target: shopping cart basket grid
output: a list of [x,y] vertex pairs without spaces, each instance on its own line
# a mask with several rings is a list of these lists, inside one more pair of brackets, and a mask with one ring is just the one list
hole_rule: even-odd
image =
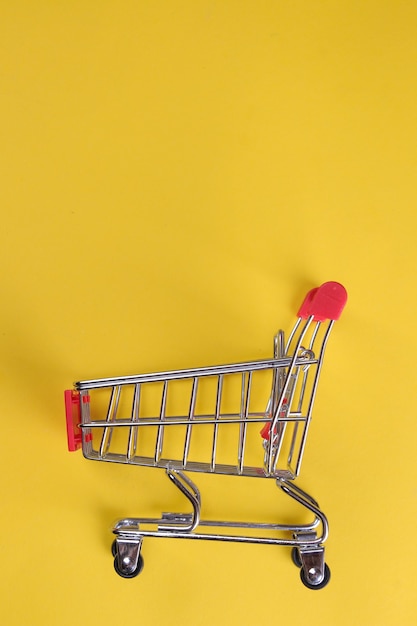
[[[324,561],[324,545],[328,532],[327,519],[315,500],[293,482],[299,475],[325,350],[333,325],[340,316],[347,299],[345,288],[338,283],[330,282],[310,291],[306,296],[287,340],[282,329],[274,336],[273,358],[223,365],[75,382],[74,389],[65,392],[68,444],[70,451],[81,447],[87,459],[161,468],[191,505],[192,513],[165,513],[159,518],[127,518],[116,523],[113,530],[116,536],[113,548],[116,572],[125,577],[135,577],[142,569],[141,547],[145,536],[199,539],[273,544],[293,547],[293,561],[300,566],[302,583],[313,589],[322,588],[330,579],[330,571]],[[201,496],[197,487],[185,471],[275,479],[279,488],[314,516],[309,524],[273,524],[258,522],[207,521],[201,519]]]

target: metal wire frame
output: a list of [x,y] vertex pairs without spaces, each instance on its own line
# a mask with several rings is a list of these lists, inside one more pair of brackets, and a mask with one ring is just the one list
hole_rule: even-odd
[[[325,349],[334,321],[325,322],[321,340],[318,340],[320,327],[324,324],[310,316],[307,320],[298,319],[286,343],[283,331],[279,331],[274,340],[274,357],[270,359],[225,365],[92,380],[77,382],[74,387],[80,392],[84,455],[89,459],[192,471],[264,477],[293,478],[299,474]],[[263,463],[253,466],[245,464],[245,456],[249,426],[256,423],[269,425],[269,435],[263,440],[264,454]],[[167,415],[168,389],[178,381],[189,381],[191,388],[188,413],[182,415]],[[206,462],[189,460],[192,432],[201,425],[212,425],[210,460]],[[217,459],[219,431],[231,425],[239,425],[235,457],[232,463],[220,463]],[[271,372],[272,385],[266,409],[262,411],[251,410],[252,395],[256,395],[254,382],[258,372]],[[185,426],[184,442],[180,456],[175,459],[163,456],[165,431],[175,426]],[[212,412],[196,413],[196,405],[201,381],[209,377],[217,381],[214,406]],[[240,375],[240,410],[233,412],[222,411],[222,398],[225,381]],[[142,395],[154,384],[162,386],[159,414],[150,417],[141,415]],[[94,392],[109,387],[111,391],[105,419],[91,420],[90,406]],[[156,437],[153,455],[138,454],[140,436],[138,430],[156,426]],[[128,431],[126,451],[122,453],[112,451],[111,443],[114,431],[121,428]],[[134,389],[130,417],[122,417],[118,415],[122,391]],[[92,432],[102,428],[101,442],[94,448]],[[287,441],[284,461],[282,457],[284,441]],[[290,424],[293,431],[285,436]],[[302,346],[307,340],[307,347]]]

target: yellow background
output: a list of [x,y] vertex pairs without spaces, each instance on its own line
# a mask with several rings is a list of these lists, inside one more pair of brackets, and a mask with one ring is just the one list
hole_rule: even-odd
[[[417,508],[415,379],[416,327],[417,4],[403,0],[355,1],[96,1],[0,2],[1,313],[0,336],[1,433],[1,623],[6,625],[139,624],[227,625],[284,624],[386,625],[415,623],[415,524]],[[112,570],[110,525],[120,515],[160,512],[183,504],[161,471],[88,462],[66,451],[62,391],[78,379],[268,357],[273,333],[281,326],[288,330],[304,292],[326,280],[338,280],[347,286],[350,301],[329,345],[299,484],[316,496],[330,519],[331,532],[326,551],[333,578],[326,589],[313,593],[302,586],[286,548],[148,539],[144,545],[145,570],[138,579],[123,581]],[[199,481],[209,517],[269,514],[279,496],[264,482],[202,476]]]

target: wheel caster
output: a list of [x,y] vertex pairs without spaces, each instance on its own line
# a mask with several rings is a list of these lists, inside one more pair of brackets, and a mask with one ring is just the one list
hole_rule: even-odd
[[308,588],[314,590],[318,590],[323,588],[329,583],[331,576],[330,569],[326,563],[324,566],[324,576],[323,580],[319,583],[315,584],[310,580],[308,578],[305,572],[304,568],[301,568],[300,573],[300,577],[303,584]]
[[114,568],[117,574],[122,577],[127,579],[136,577],[142,572],[144,565],[144,560],[141,554],[139,554],[137,565],[134,570],[128,571],[120,567],[117,546],[117,542],[118,541],[114,540],[111,547],[112,554],[114,558]]
[[142,572],[144,565],[144,561],[142,556],[140,555],[138,559],[138,564],[136,568],[131,572],[127,572],[121,569],[120,570],[117,554],[114,560],[114,568],[117,574],[122,577],[128,579],[133,578],[137,576]]

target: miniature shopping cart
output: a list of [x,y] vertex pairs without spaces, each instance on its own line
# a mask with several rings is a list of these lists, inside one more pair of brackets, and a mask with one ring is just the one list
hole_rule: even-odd
[[[347,298],[345,288],[337,282],[328,282],[308,293],[299,311],[297,320],[287,339],[280,330],[275,337],[273,358],[226,365],[75,382],[74,389],[65,392],[68,444],[71,451],[81,448],[86,459],[161,468],[191,504],[190,513],[162,513],[160,518],[128,518],[117,521],[113,529],[115,536],[112,548],[115,570],[122,577],[131,578],[139,574],[143,566],[141,550],[144,537],[168,537],[291,546],[293,562],[300,568],[301,581],[309,588],[320,589],[329,582],[330,572],[324,558],[324,543],[328,534],[328,521],[315,500],[293,483],[299,474],[326,345],[335,320],[339,319]],[[296,524],[215,521],[201,519],[201,499],[199,489],[185,472],[194,472],[274,479],[279,488],[308,511],[312,518],[308,523]]]

